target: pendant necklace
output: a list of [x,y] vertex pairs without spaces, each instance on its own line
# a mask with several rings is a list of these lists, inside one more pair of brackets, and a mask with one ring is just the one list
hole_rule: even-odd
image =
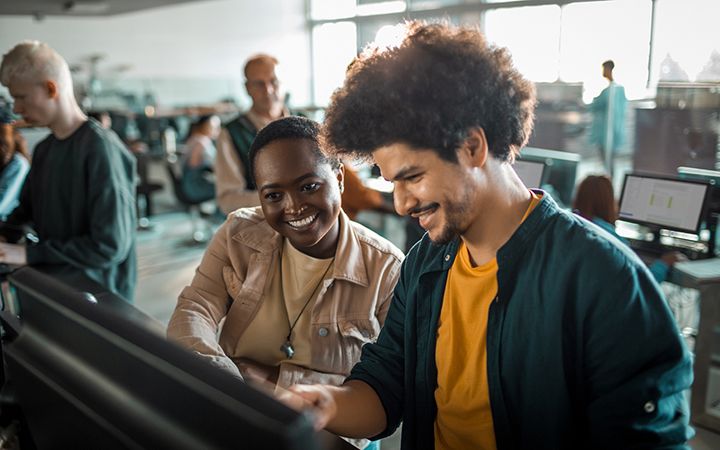
[[[293,346],[291,337],[293,330],[298,322],[303,313],[311,301],[315,296],[321,285],[325,281],[325,277],[335,262],[331,261],[320,279],[320,280],[305,303],[292,324],[290,324],[289,311],[288,313],[287,305],[283,294],[283,300],[285,304],[287,317],[288,317],[289,332],[284,343],[280,346],[280,350],[287,356],[287,359],[292,359],[295,353],[295,350]],[[282,279],[282,262],[280,274]]]

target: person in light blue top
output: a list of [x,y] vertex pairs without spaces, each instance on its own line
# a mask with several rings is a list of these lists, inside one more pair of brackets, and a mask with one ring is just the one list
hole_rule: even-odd
[[[578,215],[596,224],[625,244],[629,246],[629,241],[617,234],[615,227],[618,211],[617,204],[615,200],[612,183],[609,177],[604,175],[589,175],[579,183],[573,205],[573,211]],[[670,269],[675,262],[687,259],[682,253],[675,251],[664,253],[660,258],[653,261],[648,267],[656,281],[660,283],[666,280]]]
[[602,63],[603,71],[603,77],[607,79],[610,84],[598,96],[594,98],[589,108],[592,115],[592,126],[590,136],[590,143],[598,147],[602,159],[608,173],[612,174],[614,153],[625,141],[625,117],[627,106],[627,100],[624,87],[615,82],[613,75],[614,63],[611,59]]
[[11,111],[9,105],[0,102],[0,220],[4,220],[17,205],[20,191],[29,169],[27,151],[24,139],[14,127]]

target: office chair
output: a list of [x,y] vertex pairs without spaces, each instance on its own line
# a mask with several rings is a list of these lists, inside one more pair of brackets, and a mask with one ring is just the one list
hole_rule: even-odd
[[212,234],[211,226],[204,220],[199,206],[210,199],[202,199],[194,200],[187,195],[182,185],[182,169],[175,154],[170,154],[166,160],[166,168],[172,184],[174,194],[179,203],[183,206],[190,216],[192,227],[192,242],[199,244],[204,243],[208,241]]

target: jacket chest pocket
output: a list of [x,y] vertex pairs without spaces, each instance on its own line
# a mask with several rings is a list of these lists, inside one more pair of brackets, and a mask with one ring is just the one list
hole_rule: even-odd
[[337,330],[340,341],[341,353],[340,358],[348,373],[354,364],[359,361],[362,348],[367,343],[375,342],[378,336],[380,329],[379,322],[374,318],[370,319],[339,319],[337,323]]
[[232,267],[228,266],[223,267],[223,278],[228,296],[232,299],[224,324],[223,331],[233,342],[237,341],[247,328],[249,324],[255,316],[259,307],[263,292],[251,284],[247,278],[244,280],[239,277]]

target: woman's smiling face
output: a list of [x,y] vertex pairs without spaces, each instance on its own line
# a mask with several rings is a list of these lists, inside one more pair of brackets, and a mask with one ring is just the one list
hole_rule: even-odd
[[269,225],[280,234],[288,239],[295,248],[308,255],[318,258],[334,257],[339,233],[339,215],[341,208],[341,186],[343,179],[343,169],[335,170],[330,163],[321,158],[314,142],[308,139],[287,138],[271,141],[257,153],[254,163],[254,175],[264,216]]

